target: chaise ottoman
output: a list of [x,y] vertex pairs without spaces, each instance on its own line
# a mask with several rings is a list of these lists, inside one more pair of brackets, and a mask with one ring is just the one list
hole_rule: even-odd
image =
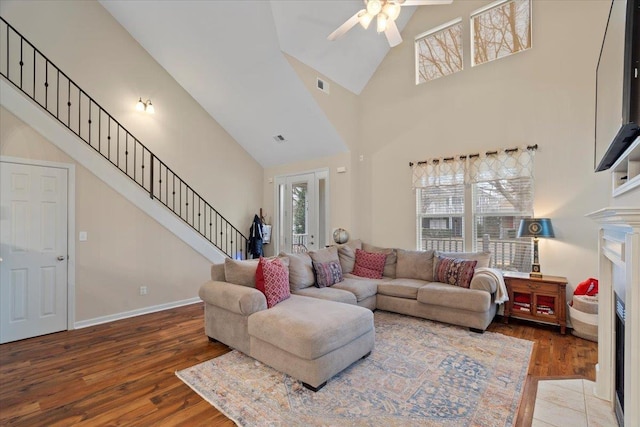
[[307,388],[316,391],[323,387],[330,378],[343,370],[359,359],[365,357],[373,350],[375,334],[372,311],[362,307],[302,296],[294,295],[271,308],[254,313],[248,319],[248,331],[250,342],[251,356],[264,363],[301,381]]

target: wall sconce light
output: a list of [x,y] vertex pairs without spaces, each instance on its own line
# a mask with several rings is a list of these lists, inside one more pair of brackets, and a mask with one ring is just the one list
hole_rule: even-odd
[[140,96],[139,100],[136,105],[136,110],[142,112],[146,112],[150,114],[154,114],[155,111],[150,99],[149,98],[146,102],[142,101],[141,97]]

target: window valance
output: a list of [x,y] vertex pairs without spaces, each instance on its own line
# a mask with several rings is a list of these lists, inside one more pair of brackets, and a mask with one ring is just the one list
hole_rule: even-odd
[[410,164],[413,172],[413,188],[423,188],[433,186],[437,186],[467,184],[525,177],[533,177],[534,155],[538,145],[503,149],[482,153],[442,158],[435,158]]

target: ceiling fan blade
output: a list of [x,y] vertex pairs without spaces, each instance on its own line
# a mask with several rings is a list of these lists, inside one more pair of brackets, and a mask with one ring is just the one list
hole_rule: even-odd
[[364,8],[351,17],[327,37],[327,40],[333,41],[339,38],[352,28],[357,24],[358,24],[360,15],[366,11]]
[[387,27],[384,33],[391,47],[394,47],[398,45],[402,42],[402,38],[400,33],[394,21],[390,19],[387,23]]
[[445,5],[450,4],[454,1],[452,0],[408,0],[402,1],[400,0],[399,2],[401,6],[412,6],[435,5]]

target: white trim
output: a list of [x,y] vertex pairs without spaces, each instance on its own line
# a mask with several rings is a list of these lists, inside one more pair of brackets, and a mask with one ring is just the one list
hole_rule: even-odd
[[199,253],[213,263],[223,262],[226,256],[206,239],[159,202],[150,198],[148,193],[134,183],[129,178],[103,158],[97,154],[93,148],[81,141],[66,128],[15,88],[4,80],[0,80],[0,104],[26,123],[52,143],[90,171],[100,179]]
[[416,42],[423,38],[436,33],[440,31],[444,30],[452,26],[462,22],[462,19],[463,18],[459,17],[455,19],[439,26],[422,33],[417,35],[414,40]]
[[478,9],[470,13],[470,17],[471,19],[475,16],[506,3],[515,0],[497,0]]
[[75,328],[79,329],[125,319],[153,313],[170,309],[198,303],[202,301],[198,296],[190,299],[181,300],[133,310],[95,318],[81,321],[75,323]]
[[67,330],[72,330],[75,322],[75,273],[76,265],[75,261],[76,257],[75,244],[75,165],[71,164],[40,160],[19,158],[8,156],[0,156],[0,162],[9,163],[65,169],[67,170],[67,254],[68,258],[67,269]]

